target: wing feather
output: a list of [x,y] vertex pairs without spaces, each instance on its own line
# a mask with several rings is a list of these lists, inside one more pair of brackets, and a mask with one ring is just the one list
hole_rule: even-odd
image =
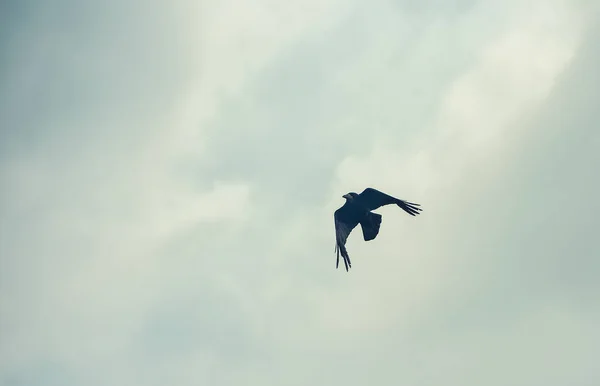
[[366,207],[370,211],[389,204],[395,204],[411,215],[414,216],[418,214],[422,209],[418,208],[419,204],[411,203],[391,196],[373,188],[367,188],[358,196],[362,205]]

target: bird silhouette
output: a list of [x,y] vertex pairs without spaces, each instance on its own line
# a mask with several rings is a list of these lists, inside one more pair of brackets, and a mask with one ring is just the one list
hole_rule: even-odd
[[348,193],[342,196],[346,200],[345,204],[334,212],[334,217],[336,236],[336,246],[335,251],[337,255],[336,266],[338,269],[340,253],[343,258],[347,272],[351,266],[351,261],[345,246],[347,238],[353,229],[360,223],[365,241],[373,240],[379,232],[382,220],[382,216],[371,211],[383,206],[391,204],[395,204],[412,216],[417,215],[422,209],[418,208],[419,204],[412,203],[393,197],[373,188],[367,188],[360,194],[353,192]]

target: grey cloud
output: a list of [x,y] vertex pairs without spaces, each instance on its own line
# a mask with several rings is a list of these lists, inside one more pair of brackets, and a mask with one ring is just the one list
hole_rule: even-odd
[[427,13],[442,14],[446,16],[454,12],[457,14],[466,12],[482,1],[472,0],[457,0],[453,1],[433,0],[424,1],[412,0],[396,0],[391,2],[404,11],[418,13]]
[[[2,36],[7,49],[0,96],[2,121],[2,155],[17,154],[25,148],[48,152],[55,148],[74,148],[88,146],[91,141],[102,143],[120,141],[125,146],[135,146],[139,136],[148,134],[147,130],[156,118],[153,114],[160,108],[174,104],[196,66],[194,51],[187,46],[189,39],[182,38],[189,32],[184,17],[185,7],[165,9],[133,1],[86,4],[67,0],[43,3],[14,5],[25,28],[13,24],[13,33]],[[181,51],[191,53],[182,57]],[[123,125],[130,126],[123,131]],[[68,111],[68,118],[63,114]]]
[[[382,139],[396,144],[399,152],[410,143],[414,130],[425,130],[431,122],[431,111],[439,102],[440,94],[432,91],[448,86],[454,77],[467,69],[475,49],[481,45],[492,28],[474,37],[468,35],[467,30],[453,29],[448,25],[438,25],[429,18],[416,22],[401,15],[374,17],[360,6],[350,17],[324,34],[300,41],[288,47],[238,96],[228,99],[221,107],[222,114],[204,128],[212,135],[207,145],[208,151],[198,170],[204,177],[224,176],[247,179],[255,183],[268,205],[282,209],[289,200],[317,206],[325,197],[306,187],[324,185],[330,180],[338,164],[347,154],[366,155],[375,141]],[[442,71],[436,66],[440,59],[447,63]],[[474,21],[466,18],[465,27]],[[456,41],[460,41],[460,49],[456,50]]]
[[[599,250],[591,234],[599,227],[600,209],[597,204],[600,185],[596,183],[594,165],[600,161],[596,151],[600,138],[594,129],[595,101],[598,96],[598,68],[600,57],[597,47],[598,30],[590,33],[567,72],[562,75],[549,100],[525,123],[521,123],[510,135],[512,139],[506,149],[488,164],[474,165],[463,172],[480,176],[479,181],[485,188],[473,191],[473,186],[463,186],[464,199],[455,201],[456,208],[451,216],[461,219],[461,228],[453,230],[452,256],[454,268],[447,273],[451,278],[445,295],[440,298],[435,315],[428,315],[418,336],[428,340],[454,336],[470,335],[469,331],[482,331],[490,336],[500,336],[524,318],[533,318],[549,309],[557,313],[539,317],[540,327],[531,326],[531,335],[508,339],[515,352],[535,352],[534,344],[555,352],[548,360],[558,365],[552,371],[558,379],[583,384],[600,376],[589,361],[594,352],[600,337],[591,327],[598,316],[597,287],[595,280],[600,270],[596,257]],[[547,384],[551,381],[542,375],[544,364],[523,366],[515,377],[525,384]],[[491,361],[496,354],[504,364],[512,362],[504,354],[491,352],[478,364],[489,370],[501,365]],[[495,375],[496,381],[485,380],[489,384],[501,384],[511,379],[509,374]],[[546,323],[549,331],[538,337],[533,329],[543,329]],[[563,317],[572,322],[571,328],[559,323]],[[463,213],[463,208],[477,208],[475,212]],[[465,336],[462,346],[471,340]]]
[[9,374],[2,380],[4,385],[11,386],[34,385],[56,386],[73,383],[78,379],[74,377],[66,366],[52,361],[40,361],[40,362],[14,372],[13,374]]
[[[111,67],[99,66],[94,75],[110,75],[102,86],[86,76],[68,73],[81,63],[54,57],[44,75],[62,74],[80,92],[53,91],[58,100],[41,99],[38,147],[28,148],[27,134],[2,133],[12,143],[1,151],[11,162],[3,166],[5,181],[22,181],[10,172],[32,170],[49,178],[35,178],[3,193],[2,292],[2,329],[13,332],[3,344],[0,380],[17,384],[135,384],[142,377],[147,383],[210,384],[396,384],[583,385],[599,376],[591,358],[597,357],[596,253],[593,237],[597,222],[595,163],[598,138],[594,128],[598,84],[598,31],[592,31],[546,105],[508,133],[508,146],[486,158],[473,158],[452,182],[433,192],[422,219],[409,223],[386,211],[386,233],[374,244],[354,243],[359,268],[347,275],[334,269],[331,214],[323,203],[336,168],[345,156],[370,153],[374,136],[401,145],[429,122],[443,87],[468,68],[475,52],[498,27],[464,23],[461,29],[424,22],[406,40],[396,41],[405,28],[391,15],[365,20],[358,14],[323,38],[292,44],[241,93],[221,106],[217,117],[207,128],[207,153],[185,165],[185,177],[192,184],[207,186],[214,180],[247,179],[256,187],[251,221],[234,225],[198,222],[164,240],[148,240],[152,232],[137,234],[128,228],[141,225],[151,207],[137,204],[146,185],[138,185],[131,165],[121,174],[104,170],[132,162],[126,154],[156,115],[145,112],[173,100],[183,90],[189,63],[169,58],[179,48],[155,47],[166,56],[154,64],[153,43],[139,36],[145,48]],[[96,5],[85,12],[73,8],[73,15],[87,15],[77,25],[99,24],[80,36],[62,37],[69,47],[86,47],[86,39],[110,28],[103,22],[121,17],[107,13],[95,20]],[[93,118],[106,118],[106,126],[130,129],[121,133],[78,132],[79,126]],[[122,52],[106,39],[90,45],[86,60]],[[82,143],[77,153],[48,152],[45,148],[53,137],[61,150]],[[18,108],[8,115],[11,128],[28,127]],[[10,77],[11,88],[0,96],[6,101],[24,84]],[[113,151],[108,166],[93,168],[107,150]],[[484,32],[453,46],[448,43],[471,35],[470,27]],[[37,85],[40,91],[60,86],[57,80]],[[183,72],[161,81],[153,76],[179,70]],[[152,16],[138,28],[151,31]],[[291,214],[282,211],[291,202],[298,204]],[[408,111],[420,116],[401,123]],[[448,72],[436,73],[443,58]],[[459,47],[455,57],[444,46]],[[68,139],[71,132],[80,134],[77,141]],[[99,190],[93,201],[85,197]],[[177,38],[165,32],[165,41]]]
[[[520,384],[589,384],[600,377],[593,363],[600,337],[595,328],[598,314],[596,277],[599,271],[597,261],[598,249],[592,234],[599,227],[598,218],[596,173],[598,137],[594,128],[598,87],[598,31],[589,32],[573,63],[560,78],[551,96],[540,108],[507,133],[507,145],[499,152],[464,169],[453,194],[438,206],[443,212],[428,211],[424,214],[461,226],[433,227],[427,235],[428,244],[421,244],[421,249],[441,254],[435,258],[448,267],[442,286],[430,304],[416,306],[412,315],[397,315],[398,324],[404,319],[415,320],[406,328],[391,328],[370,336],[372,343],[355,336],[347,337],[351,347],[313,343],[315,348],[327,354],[328,360],[306,358],[300,349],[291,355],[301,362],[306,372],[298,384],[320,380],[344,383],[376,382],[382,384],[395,384],[402,381],[417,384]],[[286,363],[287,357],[280,362],[282,367],[296,367]],[[448,238],[435,236],[439,232],[449,232]],[[428,251],[419,255],[427,259]],[[357,314],[366,310],[354,309]]]

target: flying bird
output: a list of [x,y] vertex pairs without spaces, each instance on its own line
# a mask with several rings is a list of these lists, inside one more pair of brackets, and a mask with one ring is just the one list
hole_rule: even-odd
[[346,272],[351,266],[351,262],[345,246],[347,238],[353,229],[360,223],[363,235],[365,241],[373,240],[378,234],[382,220],[382,216],[371,211],[383,206],[391,204],[395,204],[412,216],[417,215],[422,209],[418,208],[419,204],[412,203],[393,197],[373,188],[367,188],[360,194],[353,192],[348,193],[342,196],[346,200],[345,204],[334,212],[334,217],[336,236],[336,246],[335,251],[337,255],[336,270],[338,267],[340,254],[342,255],[346,268]]

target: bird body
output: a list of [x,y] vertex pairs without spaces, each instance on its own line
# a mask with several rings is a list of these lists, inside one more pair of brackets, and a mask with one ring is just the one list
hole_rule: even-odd
[[371,211],[385,205],[395,204],[412,216],[419,214],[420,208],[417,208],[418,204],[411,203],[391,196],[384,193],[373,188],[367,188],[360,194],[350,192],[343,196],[346,200],[343,206],[334,212],[334,219],[336,234],[336,252],[337,256],[336,269],[339,264],[339,256],[342,255],[347,271],[351,266],[350,258],[345,247],[346,240],[353,229],[359,224],[361,225],[364,240],[367,241],[373,240],[378,235],[382,220],[382,216]]

